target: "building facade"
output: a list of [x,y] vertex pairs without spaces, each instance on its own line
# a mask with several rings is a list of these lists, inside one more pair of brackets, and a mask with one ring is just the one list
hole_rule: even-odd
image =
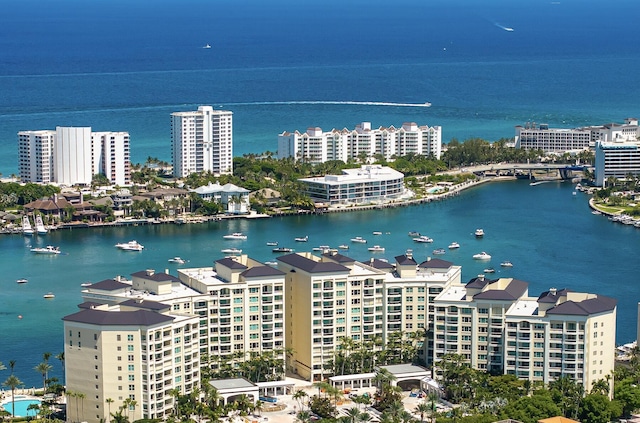
[[441,155],[442,133],[441,126],[420,126],[412,122],[404,123],[400,128],[390,127],[380,127],[372,130],[370,122],[362,122],[352,130],[344,129],[340,130],[334,129],[328,132],[323,132],[321,128],[316,127],[310,128],[305,132],[284,132],[278,136],[278,158],[290,157],[315,164],[333,160],[337,160],[346,162],[350,159],[368,158],[380,155],[388,160],[395,156],[404,156],[410,154],[429,156],[439,159]]
[[226,214],[247,214],[250,210],[250,201],[249,197],[250,191],[246,189],[230,183],[224,185],[208,183],[208,185],[199,187],[193,190],[198,196],[205,200],[215,202],[221,204],[224,208]]
[[218,174],[232,174],[233,146],[233,135],[232,112],[215,110],[210,106],[200,106],[197,111],[180,112],[172,113],[171,118],[172,153],[174,172],[175,177],[185,177],[192,173],[199,172],[210,172]]
[[634,141],[602,142],[596,142],[595,155],[595,182],[597,186],[605,187],[608,178],[624,179],[631,175],[634,177],[640,175],[640,141]]
[[400,198],[408,194],[404,188],[404,174],[389,167],[378,165],[364,165],[360,168],[352,169],[344,169],[342,175],[327,175],[323,177],[315,177],[298,179],[305,185],[305,192],[311,199],[333,205],[336,204],[369,203],[384,202]]
[[55,131],[51,130],[35,131],[22,131],[18,133],[19,155],[19,170],[21,182],[57,183],[63,185],[90,185],[95,174],[103,174],[114,184],[126,186],[130,184],[130,141],[128,132],[92,132],[90,127],[57,127]]

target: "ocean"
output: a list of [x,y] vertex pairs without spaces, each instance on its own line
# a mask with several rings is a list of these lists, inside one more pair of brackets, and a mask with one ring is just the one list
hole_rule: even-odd
[[[640,3],[629,0],[613,2],[578,0],[542,1],[401,0],[397,1],[277,0],[94,1],[64,0],[53,2],[5,0],[0,24],[0,171],[4,177],[17,173],[17,131],[88,125],[98,131],[129,131],[133,162],[144,162],[148,156],[170,161],[170,114],[206,104],[234,112],[234,155],[276,150],[278,133],[309,128],[351,128],[366,120],[376,126],[400,126],[404,122],[443,126],[443,141],[478,137],[491,141],[514,136],[514,126],[530,121],[566,128],[619,121],[637,114],[640,89],[634,78],[640,65],[636,42],[640,27],[620,18],[640,12]],[[219,254],[218,235],[236,229],[261,232],[260,242],[287,228],[287,236],[345,233],[345,224],[371,223],[362,233],[377,226],[394,234],[409,230],[404,223],[410,213],[414,228],[459,243],[476,226],[483,225],[489,234],[485,243],[514,262],[513,276],[532,282],[532,294],[551,287],[571,286],[619,298],[619,342],[635,340],[634,266],[638,233],[589,214],[584,196],[572,200],[568,185],[538,187],[535,207],[527,184],[503,184],[475,189],[449,201],[418,208],[316,218],[272,219],[260,222],[229,222],[227,226],[145,227],[49,234],[51,243],[59,244],[70,255],[52,258],[32,257],[25,246],[32,241],[13,236],[0,237],[2,280],[0,325],[4,341],[0,361],[17,359],[18,376],[29,386],[38,386],[41,378],[33,369],[44,351],[61,352],[61,317],[76,310],[80,283],[165,265],[167,257],[185,255],[199,265],[209,265]],[[150,249],[139,255],[117,255],[113,243],[136,237]],[[470,250],[460,249],[466,278],[481,270],[469,260]],[[398,255],[406,246],[404,236],[393,242]],[[431,108],[387,105],[432,102]],[[57,298],[47,303],[40,296],[54,290]],[[19,287],[13,281],[29,275],[30,283]]]

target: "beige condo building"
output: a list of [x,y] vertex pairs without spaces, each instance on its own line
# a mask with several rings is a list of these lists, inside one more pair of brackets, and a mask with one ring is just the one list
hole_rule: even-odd
[[435,298],[436,321],[434,331],[435,344],[433,360],[437,363],[446,354],[459,354],[476,369],[514,375],[518,378],[548,383],[562,376],[568,376],[582,384],[588,393],[594,381],[605,378],[614,368],[616,301],[611,298],[593,294],[551,289],[537,297],[528,297],[528,283],[516,279],[504,278],[492,280],[480,275],[464,285],[450,285]]

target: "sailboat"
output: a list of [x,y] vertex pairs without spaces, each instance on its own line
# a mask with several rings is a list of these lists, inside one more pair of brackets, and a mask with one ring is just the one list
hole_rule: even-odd
[[47,234],[48,230],[45,228],[41,215],[37,215],[35,219],[36,226],[36,230],[38,235],[42,235]]
[[22,221],[22,231],[25,236],[32,236],[34,233],[34,231],[27,215],[24,215]]

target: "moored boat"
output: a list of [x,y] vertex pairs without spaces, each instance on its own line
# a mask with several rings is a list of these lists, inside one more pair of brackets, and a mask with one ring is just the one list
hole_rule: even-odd
[[427,236],[423,235],[420,236],[412,239],[414,242],[421,243],[432,243],[433,241],[433,239]]
[[384,252],[385,250],[385,248],[378,245],[374,245],[373,247],[369,247],[368,250],[368,251],[375,252]]
[[509,261],[504,261],[500,263],[500,266],[503,267],[513,267],[513,264]]
[[491,255],[483,251],[483,252],[476,254],[473,255],[473,259],[478,260],[489,260],[491,259]]
[[273,249],[272,248],[272,252],[276,253],[280,253],[293,252],[294,250],[295,249],[284,247],[278,247]]
[[460,244],[456,242],[452,242],[448,247],[450,249],[455,249],[460,248]]
[[54,255],[61,254],[59,247],[55,247],[50,245],[49,246],[36,248],[31,248],[30,251],[37,254],[41,254]]
[[43,298],[46,299],[51,299],[55,298],[55,295],[53,293],[49,292],[49,293],[43,295]]
[[444,248],[441,248],[433,250],[433,254],[436,255],[442,255],[446,253],[445,249]]
[[34,231],[29,219],[27,215],[24,215],[22,219],[22,233],[26,236],[31,236],[33,235],[35,231]]
[[267,244],[265,245],[270,246],[277,246],[278,244],[278,242],[276,241],[270,241],[265,243]]
[[340,244],[338,248],[340,249],[347,250],[349,249],[349,245],[344,244]]
[[19,278],[21,279],[17,279],[16,282],[18,284],[24,284],[28,283],[28,279],[24,278]]
[[223,238],[229,240],[246,240],[248,236],[242,233],[231,233],[233,234],[224,235]]
[[382,235],[382,232],[380,231],[373,231],[372,234],[375,235]]
[[495,269],[491,267],[490,268],[486,268],[482,271],[485,273],[495,273]]
[[168,262],[178,264],[182,264],[186,263],[186,260],[185,260],[180,257],[177,256],[169,259],[168,258]]
[[367,242],[366,239],[363,238],[359,236],[356,237],[352,238],[351,237],[351,242],[358,243],[365,243]]
[[305,237],[297,237],[293,239],[297,242],[307,242],[308,240],[308,236],[303,236]]
[[232,248],[225,248],[227,249],[222,249],[221,252],[227,254],[240,254],[242,253],[242,249]]
[[120,243],[115,245],[115,247],[124,251],[142,251],[144,248],[144,246],[140,244],[135,240],[133,240],[126,243]]
[[48,231],[44,225],[41,215],[36,215],[35,221],[37,234],[40,235],[44,235],[48,233]]
[[475,236],[479,238],[483,237],[485,234],[483,229],[481,228],[479,228],[475,230]]

